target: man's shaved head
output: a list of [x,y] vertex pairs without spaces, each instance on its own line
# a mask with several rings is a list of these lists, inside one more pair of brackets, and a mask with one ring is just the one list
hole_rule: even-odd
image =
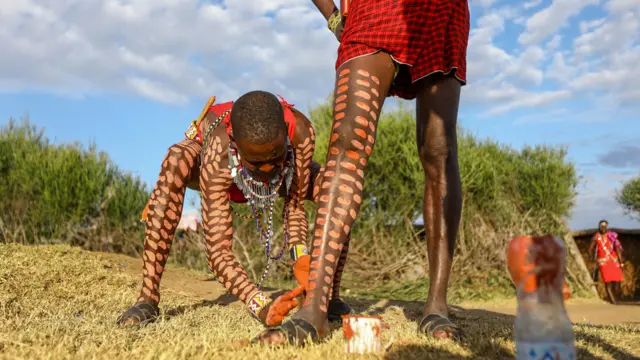
[[282,136],[287,133],[282,106],[276,96],[270,93],[263,91],[252,91],[243,95],[235,101],[232,108],[230,121],[236,141],[242,140],[242,142],[260,145],[272,143]]

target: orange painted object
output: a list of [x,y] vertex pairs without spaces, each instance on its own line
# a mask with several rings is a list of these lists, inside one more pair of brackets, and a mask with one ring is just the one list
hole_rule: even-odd
[[349,315],[342,315],[345,346],[345,353],[351,353],[364,354],[381,352],[388,349],[393,342],[393,335],[387,345],[383,346],[382,341],[382,329],[389,329],[388,325],[384,323],[381,317],[377,316]]
[[148,218],[148,216],[149,204],[151,200],[149,199],[145,207],[142,212],[141,217],[141,222],[146,222]]
[[565,281],[563,284],[563,296],[564,300],[568,300],[571,296],[571,291]]
[[270,308],[265,321],[267,326],[276,326],[282,323],[283,320],[291,310],[298,306],[299,302],[296,298],[297,296],[301,295],[304,289],[302,284],[294,289],[278,297],[273,303]]
[[340,11],[342,15],[343,18],[346,18],[348,14],[350,0],[341,0],[340,7]]
[[509,243],[507,250],[507,259],[508,269],[513,280],[517,287],[522,286],[522,291],[528,293],[536,291],[542,283],[551,284],[560,290],[562,284],[557,281],[564,281],[564,263],[565,249],[563,244],[551,234],[537,237],[525,236],[519,236],[512,239]]
[[308,286],[308,282],[309,270],[311,255],[305,255],[300,257],[299,257],[294,266],[294,276],[300,285],[303,286],[304,290],[307,290]]

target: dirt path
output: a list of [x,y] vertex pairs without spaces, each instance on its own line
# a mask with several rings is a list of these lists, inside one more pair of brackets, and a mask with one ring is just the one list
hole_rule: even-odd
[[[609,324],[640,324],[640,304],[626,305],[619,305],[615,306],[599,300],[583,300],[577,299],[567,301],[566,306],[571,322],[578,323]],[[206,275],[201,272],[196,272],[169,266],[163,275],[161,287],[190,294],[203,300],[215,300],[226,293],[224,287],[215,281],[207,281]],[[475,302],[466,302],[458,305],[472,316],[476,314],[480,316],[489,312],[511,315],[516,315],[516,303],[513,299],[508,301],[479,303]],[[137,277],[141,276],[142,260],[118,254],[98,253],[98,255],[124,271]],[[376,303],[374,307],[382,307],[386,305],[395,303],[402,306],[411,308],[415,311],[419,311],[422,305],[418,303],[402,302],[382,300]]]

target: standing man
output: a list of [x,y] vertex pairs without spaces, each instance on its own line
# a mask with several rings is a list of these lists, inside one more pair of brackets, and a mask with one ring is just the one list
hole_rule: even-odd
[[594,257],[594,252],[597,247],[597,261],[602,279],[605,284],[607,291],[612,303],[616,304],[621,295],[621,284],[623,280],[623,274],[622,269],[624,262],[622,255],[623,250],[618,238],[618,234],[608,229],[608,222],[602,219],[599,224],[599,230],[593,235],[589,250],[590,259]]
[[309,336],[313,342],[328,336],[327,316],[329,292],[340,254],[360,209],[368,159],[373,151],[378,120],[386,97],[395,96],[406,99],[416,99],[417,145],[425,176],[424,199],[424,214],[428,253],[430,286],[422,320],[418,323],[418,333],[437,338],[457,338],[461,332],[448,318],[447,289],[462,206],[456,127],[461,86],[466,84],[466,55],[470,24],[467,0],[348,0],[349,11],[345,20],[332,0],[312,0],[328,22],[328,26],[340,42],[336,70],[332,132],[318,201],[309,276],[308,294],[300,311],[289,321],[276,328],[265,331],[256,340],[269,343],[304,342]]

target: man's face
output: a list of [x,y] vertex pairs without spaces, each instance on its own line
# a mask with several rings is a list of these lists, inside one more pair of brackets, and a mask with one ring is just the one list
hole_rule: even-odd
[[284,130],[281,135],[276,138],[272,143],[259,145],[241,139],[236,141],[236,146],[240,155],[240,161],[254,179],[262,181],[269,181],[282,170],[286,156],[286,135]]
[[605,222],[601,222],[599,225],[599,232],[603,234],[607,232],[608,228],[608,224]]

